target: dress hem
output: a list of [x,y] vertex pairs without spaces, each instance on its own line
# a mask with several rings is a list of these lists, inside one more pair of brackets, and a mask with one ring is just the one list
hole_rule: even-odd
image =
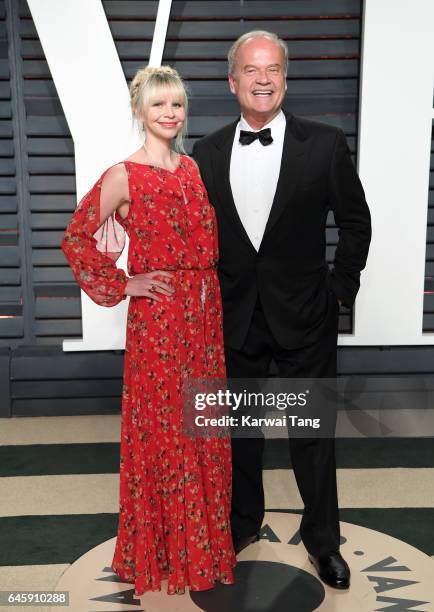
[[[210,582],[208,586],[197,588],[192,587],[186,582],[182,590],[166,591],[166,595],[184,595],[187,588],[193,592],[199,592],[213,589],[218,584],[231,585],[235,584],[235,579],[222,579],[216,578],[214,581]],[[169,578],[169,574],[163,572],[160,577],[160,586],[154,588],[150,586],[140,593],[134,591],[134,596],[140,597],[148,592],[162,592],[162,588],[161,581],[168,580]],[[128,580],[124,578],[111,566],[111,568],[119,577],[122,581],[128,584],[135,584],[136,580]],[[231,566],[230,571],[238,564],[236,560]]]

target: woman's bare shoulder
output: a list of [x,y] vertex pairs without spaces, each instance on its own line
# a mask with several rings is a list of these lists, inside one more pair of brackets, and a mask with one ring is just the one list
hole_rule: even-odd
[[120,162],[108,168],[104,174],[102,184],[102,189],[108,190],[119,199],[128,200],[129,198],[128,174],[124,162]]
[[105,171],[104,176],[104,182],[113,186],[120,186],[123,184],[128,183],[128,176],[126,168],[124,162],[122,161],[110,167]]

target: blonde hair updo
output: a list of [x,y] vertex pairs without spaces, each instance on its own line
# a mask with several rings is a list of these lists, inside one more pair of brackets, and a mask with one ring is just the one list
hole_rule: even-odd
[[181,129],[178,133],[175,139],[175,149],[181,153],[185,153],[183,141],[187,131],[188,96],[185,84],[176,70],[168,66],[152,67],[147,66],[138,70],[129,87],[131,107],[133,116],[137,121],[141,136],[145,139],[146,134],[140,117],[142,112],[158,99],[162,90],[170,94],[180,102],[185,107],[185,120]]

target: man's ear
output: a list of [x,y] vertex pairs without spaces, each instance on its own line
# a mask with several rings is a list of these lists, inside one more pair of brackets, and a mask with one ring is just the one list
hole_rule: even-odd
[[234,76],[231,74],[229,74],[228,77],[229,87],[232,94],[236,95],[236,91],[235,80]]

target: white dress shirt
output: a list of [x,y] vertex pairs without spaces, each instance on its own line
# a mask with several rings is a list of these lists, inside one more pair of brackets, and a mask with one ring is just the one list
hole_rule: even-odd
[[286,118],[281,109],[274,119],[260,129],[270,128],[273,141],[270,145],[265,146],[257,139],[248,145],[242,145],[239,141],[240,130],[257,131],[252,129],[242,115],[236,128],[232,150],[230,166],[230,182],[236,209],[243,225],[254,247],[258,251],[261,243],[275,193],[280,169],[286,123]]

